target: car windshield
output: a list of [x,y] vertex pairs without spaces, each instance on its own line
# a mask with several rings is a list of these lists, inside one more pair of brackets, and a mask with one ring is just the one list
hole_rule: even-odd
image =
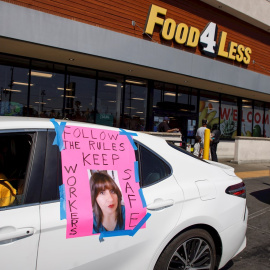
[[177,150],[187,155],[199,160],[203,162],[207,162],[206,161],[196,156],[180,147],[175,145],[176,144],[170,143],[168,141],[168,145]]

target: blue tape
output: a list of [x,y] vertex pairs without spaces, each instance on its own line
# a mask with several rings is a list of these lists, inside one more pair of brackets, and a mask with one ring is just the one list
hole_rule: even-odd
[[130,142],[134,150],[137,150],[137,148],[133,140],[132,136],[138,136],[137,133],[129,132],[126,131],[122,129],[118,129],[120,130],[119,135],[126,135]]
[[132,230],[120,230],[118,231],[107,231],[100,233],[99,240],[101,242],[102,242],[104,237],[110,237],[119,236],[130,235]]
[[104,241],[103,237],[125,236],[123,235],[131,236],[133,237],[137,232],[144,224],[149,218],[152,215],[149,213],[148,212],[136,226],[133,230],[127,230],[111,231],[107,231],[100,233],[99,241],[101,242]]
[[65,190],[65,186],[64,184],[60,186],[59,185],[60,201],[60,220],[66,219],[66,197]]
[[143,207],[144,209],[146,206],[146,204],[145,197],[144,197],[142,189],[140,187],[139,191],[139,195],[140,195]]
[[132,231],[132,236],[131,234],[132,238],[137,232],[144,224],[149,218],[151,215],[150,213],[147,213],[143,218]]
[[138,161],[135,161],[134,164],[135,179],[135,180],[138,184],[140,182],[139,175]]
[[61,150],[65,149],[62,137],[62,133],[63,134],[66,123],[67,122],[61,122],[60,125],[56,122],[54,118],[49,120],[54,124],[54,125],[56,133],[55,139],[54,140],[53,145],[58,145],[60,151],[63,151]]

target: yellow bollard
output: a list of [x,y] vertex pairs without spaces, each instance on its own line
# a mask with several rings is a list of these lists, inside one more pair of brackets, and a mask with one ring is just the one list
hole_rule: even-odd
[[203,159],[208,160],[209,160],[209,155],[210,139],[210,129],[206,128],[205,130],[204,139],[204,146]]

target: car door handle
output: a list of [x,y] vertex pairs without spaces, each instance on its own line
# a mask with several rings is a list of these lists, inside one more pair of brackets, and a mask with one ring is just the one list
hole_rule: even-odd
[[158,200],[156,200],[151,204],[147,206],[147,209],[150,210],[161,210],[167,207],[169,207],[173,205],[174,203],[174,201],[170,199],[168,200],[156,199]]
[[20,238],[22,238],[30,236],[34,234],[34,228],[22,228],[18,229],[13,230],[15,231],[9,232],[4,232],[2,234],[0,229],[0,242],[2,241],[15,239]]

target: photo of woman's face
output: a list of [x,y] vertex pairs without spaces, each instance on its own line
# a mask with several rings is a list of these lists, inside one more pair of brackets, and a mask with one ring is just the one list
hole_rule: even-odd
[[115,213],[116,210],[118,206],[118,199],[117,195],[113,189],[107,189],[100,191],[96,198],[96,201],[100,208],[104,216],[105,214],[109,215]]

